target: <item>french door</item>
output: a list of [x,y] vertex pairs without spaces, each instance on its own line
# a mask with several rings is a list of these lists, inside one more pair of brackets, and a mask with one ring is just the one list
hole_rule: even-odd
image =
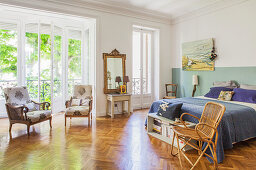
[[133,100],[133,108],[136,109],[146,108],[150,107],[150,106],[152,102],[152,70],[152,56],[153,32],[146,30],[138,29],[134,29],[133,34],[133,76],[132,80]]

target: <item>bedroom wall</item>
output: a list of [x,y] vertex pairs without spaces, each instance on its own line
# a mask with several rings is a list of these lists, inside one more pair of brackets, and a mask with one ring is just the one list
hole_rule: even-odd
[[[73,2],[69,1],[53,0],[54,1],[32,0],[28,1],[24,0],[0,0],[0,3],[18,6],[35,9],[80,16],[85,17],[91,17],[96,19],[96,58],[95,69],[96,75],[95,79],[96,99],[96,116],[106,116],[106,98],[103,92],[104,85],[104,81],[103,60],[102,53],[109,52],[116,48],[120,53],[124,53],[127,57],[126,64],[126,71],[127,75],[132,76],[132,25],[137,25],[147,27],[151,27],[159,30],[159,43],[160,47],[159,52],[159,56],[158,68],[155,72],[155,77],[157,80],[156,84],[159,86],[155,88],[155,99],[160,98],[164,95],[164,84],[172,81],[171,65],[170,67],[171,59],[171,52],[169,46],[171,42],[171,26],[170,22],[144,16],[139,16],[135,14],[128,14],[124,11],[121,11],[119,15],[114,12],[102,12],[102,10],[91,9],[79,4],[75,5],[78,1]],[[129,92],[131,92],[131,83],[128,84]]]
[[[199,75],[199,85],[196,92],[197,96],[206,94],[214,81],[220,81],[235,80],[239,83],[256,84],[256,78],[255,80],[256,70],[256,22],[254,22],[254,18],[256,18],[256,1],[250,0],[242,3],[213,12],[203,16],[200,16],[172,25],[172,48],[171,52],[172,60],[172,70],[173,82],[179,84],[178,92],[178,96],[183,97],[187,97],[191,96],[193,87],[192,86],[192,75],[195,74]],[[215,71],[182,71],[181,66],[182,61],[181,56],[181,44],[184,42],[206,39],[207,38],[214,38],[218,57],[215,63]]]

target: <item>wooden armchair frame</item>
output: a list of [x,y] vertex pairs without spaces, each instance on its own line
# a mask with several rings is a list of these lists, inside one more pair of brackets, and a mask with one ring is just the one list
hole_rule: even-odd
[[[191,170],[192,169],[194,168],[202,157],[204,155],[208,156],[210,158],[214,161],[214,168],[217,169],[217,159],[216,150],[218,138],[218,133],[217,128],[222,118],[225,111],[225,106],[221,104],[213,102],[208,102],[205,106],[202,115],[200,119],[197,117],[191,114],[187,113],[183,113],[180,118],[182,123],[183,123],[184,127],[173,127],[174,135],[172,142],[171,150],[171,154],[175,157],[178,153],[179,161],[182,169],[181,155],[181,153],[192,166]],[[192,163],[190,159],[188,158],[182,150],[187,144],[198,151],[199,156],[195,163]],[[183,119],[184,115],[188,115],[194,117],[200,122],[196,125],[195,129],[188,128],[185,123]],[[173,146],[175,138],[177,139],[178,152],[174,154],[173,151]],[[189,142],[193,139],[198,141],[198,146]],[[184,141],[184,145],[181,149],[179,145],[179,140]],[[213,156],[208,155],[210,154],[205,153],[208,148],[210,148],[210,150]],[[202,149],[203,142],[207,143],[207,144],[203,150]],[[213,111],[210,114],[209,111]]]
[[[88,115],[66,115],[65,113],[65,127],[66,125],[66,118],[69,117],[71,121],[72,116],[73,117],[88,117],[88,123],[89,125],[92,119],[92,115],[91,110],[92,112],[93,97],[91,96],[89,103],[89,111]],[[71,106],[72,96],[69,101],[68,99],[65,103],[66,108],[72,107]]]
[[[9,133],[11,133],[12,127],[13,124],[17,123],[26,124],[27,126],[27,132],[28,136],[30,135],[29,128],[30,130],[30,126],[44,121],[49,120],[50,128],[52,128],[52,117],[50,117],[46,119],[36,122],[31,122],[27,120],[27,113],[29,109],[25,106],[24,105],[14,106],[8,103],[6,103],[6,108],[10,124],[9,129]],[[41,106],[44,111],[46,107],[49,110],[50,104],[49,102],[44,102],[40,103],[33,101],[31,101],[37,105],[39,105],[39,110],[41,110]],[[15,111],[20,119],[14,119],[11,114],[10,109],[16,110]]]

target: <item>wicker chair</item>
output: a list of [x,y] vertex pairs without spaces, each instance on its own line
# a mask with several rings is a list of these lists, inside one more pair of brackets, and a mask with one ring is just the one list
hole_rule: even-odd
[[[165,84],[166,92],[166,97],[165,95],[163,99],[172,99],[176,98],[177,88],[178,85],[176,84]],[[169,88],[167,87],[171,87],[172,90],[171,91],[167,89]],[[170,94],[172,95],[169,95]]]
[[[188,113],[183,113],[181,116],[181,121],[185,127],[181,127],[177,126],[173,127],[174,135],[172,143],[171,152],[173,156],[177,155],[178,154],[181,167],[182,168],[181,158],[181,154],[185,157],[192,166],[191,170],[192,169],[194,168],[202,157],[204,155],[208,156],[210,158],[214,161],[214,167],[217,168],[217,162],[216,149],[218,137],[218,133],[217,128],[222,118],[225,111],[225,107],[221,104],[213,102],[208,102],[205,106],[202,115],[200,119],[195,116]],[[199,156],[195,163],[193,164],[185,154],[182,150],[187,144],[198,151]],[[183,115],[188,115],[193,117],[199,120],[199,122],[196,126],[195,129],[189,128],[186,125],[183,120]],[[173,147],[174,139],[176,136],[178,148],[178,153],[174,154],[173,153]],[[193,139],[198,141],[198,146],[189,142]],[[179,140],[183,141],[185,144],[181,149],[179,146]],[[211,152],[213,156],[208,155],[210,154],[205,153],[208,147],[209,147]],[[203,142],[207,143],[207,144],[203,150],[202,149]]]
[[66,108],[65,115],[65,127],[66,125],[66,119],[68,116],[71,120],[72,117],[88,117],[88,124],[89,126],[92,118],[92,114],[91,114],[93,98],[92,97],[92,86],[90,85],[75,85],[74,87],[74,91],[73,96],[65,103],[67,110]]
[[38,103],[34,101],[30,100],[29,94],[27,88],[25,87],[15,87],[11,88],[6,88],[4,89],[4,93],[6,101],[6,108],[8,116],[10,123],[9,131],[11,134],[12,125],[16,123],[26,124],[27,126],[27,132],[28,136],[30,135],[29,130],[31,125],[33,125],[44,121],[49,120],[50,126],[51,129],[52,127],[51,123],[52,121],[52,114],[51,110],[49,110],[50,103],[48,102]]

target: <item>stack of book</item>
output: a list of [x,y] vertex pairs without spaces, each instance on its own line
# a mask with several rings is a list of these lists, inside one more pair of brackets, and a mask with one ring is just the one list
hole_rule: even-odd
[[154,119],[153,126],[153,130],[152,131],[159,134],[162,134],[162,121],[158,119]]

